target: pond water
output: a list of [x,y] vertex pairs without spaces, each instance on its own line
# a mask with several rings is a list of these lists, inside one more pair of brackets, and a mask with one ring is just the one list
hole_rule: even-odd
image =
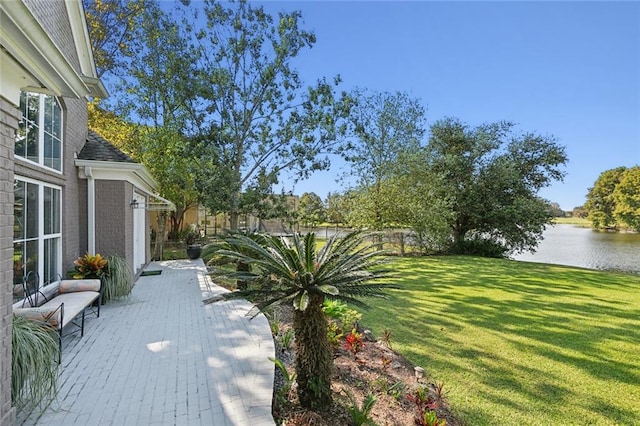
[[534,254],[528,253],[512,256],[517,260],[566,265],[583,267],[593,269],[622,271],[640,274],[640,234],[607,232],[603,231],[595,231],[589,228],[584,228],[562,224],[549,227],[545,230],[543,240]]

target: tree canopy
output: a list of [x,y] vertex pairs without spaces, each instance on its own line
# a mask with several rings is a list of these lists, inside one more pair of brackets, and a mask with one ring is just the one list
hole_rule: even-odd
[[351,95],[353,103],[348,119],[349,127],[349,143],[342,153],[350,167],[348,173],[356,178],[357,186],[352,193],[358,200],[352,204],[350,220],[354,225],[367,227],[379,231],[399,222],[395,210],[398,205],[398,194],[406,189],[395,185],[397,176],[403,174],[410,157],[420,151],[423,136],[425,132],[425,111],[419,100],[401,92],[373,92],[363,89],[357,89]]
[[587,196],[587,201],[584,207],[592,224],[596,228],[618,228],[622,226],[627,226],[635,230],[640,230],[640,165],[631,168],[619,167],[607,170],[601,173],[594,184],[589,190]]
[[328,168],[329,160],[325,155],[335,149],[340,131],[340,120],[348,110],[348,100],[333,91],[341,79],[337,77],[330,81],[320,77],[312,87],[305,85],[293,66],[294,59],[316,42],[315,34],[300,27],[302,15],[298,12],[281,12],[277,18],[265,12],[263,8],[244,1],[224,5],[214,1],[206,1],[202,6],[206,24],[188,26],[196,53],[190,58],[196,68],[191,83],[195,100],[191,116],[197,128],[196,148],[209,157],[217,159],[217,170],[213,171],[204,166],[199,182],[204,204],[214,211],[221,209],[229,211],[232,229],[237,227],[238,213],[260,207],[244,196],[248,192],[268,193],[279,180],[281,173],[289,173],[293,179],[307,177],[312,171]]
[[568,161],[564,149],[555,139],[530,133],[518,134],[514,131],[514,123],[500,122],[471,127],[455,118],[446,118],[435,123],[431,128],[431,135],[427,149],[427,165],[433,174],[441,177],[440,198],[447,201],[452,213],[449,223],[454,245],[452,250],[460,252],[472,252],[488,250],[488,255],[533,250],[541,239],[545,226],[551,219],[547,201],[537,195],[538,191],[556,180],[563,180],[564,173],[560,168]]

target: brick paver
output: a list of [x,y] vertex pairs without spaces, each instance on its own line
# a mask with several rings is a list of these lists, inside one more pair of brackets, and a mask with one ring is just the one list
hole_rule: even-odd
[[274,366],[268,358],[274,356],[274,346],[267,319],[261,314],[251,319],[247,314],[252,306],[246,301],[227,301],[203,306],[202,299],[226,290],[212,284],[201,261],[180,260],[152,263],[146,270],[162,269],[162,275],[139,277],[129,299],[102,306],[101,317],[87,316],[84,338],[71,334],[64,338],[58,397],[39,418],[32,414],[23,424],[44,426],[63,425],[203,425],[226,426],[246,425],[257,426],[274,424],[271,412]]

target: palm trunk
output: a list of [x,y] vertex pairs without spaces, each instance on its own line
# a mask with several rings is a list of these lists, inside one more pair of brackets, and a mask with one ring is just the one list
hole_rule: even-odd
[[301,406],[307,408],[329,407],[332,403],[331,388],[331,377],[333,365],[333,356],[332,349],[327,336],[327,322],[322,308],[323,296],[317,295],[311,295],[309,305],[305,311],[294,311],[294,326],[296,346],[295,359],[295,365],[298,388],[297,392]]

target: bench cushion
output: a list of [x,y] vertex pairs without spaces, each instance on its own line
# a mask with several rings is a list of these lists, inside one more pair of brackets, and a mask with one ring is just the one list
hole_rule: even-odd
[[99,296],[99,292],[95,291],[80,291],[82,292],[65,293],[60,294],[50,301],[42,305],[41,308],[53,307],[60,306],[61,303],[64,303],[64,314],[62,327],[64,328],[66,324],[74,318],[84,310],[84,308],[92,304]]
[[99,279],[82,279],[80,280],[63,280],[59,283],[58,292],[60,294],[89,291],[99,292],[101,283]]
[[17,308],[13,310],[13,313],[18,316],[24,317],[30,320],[46,323],[56,328],[60,326],[61,315],[62,311],[60,308],[60,303],[56,306],[40,307]]

